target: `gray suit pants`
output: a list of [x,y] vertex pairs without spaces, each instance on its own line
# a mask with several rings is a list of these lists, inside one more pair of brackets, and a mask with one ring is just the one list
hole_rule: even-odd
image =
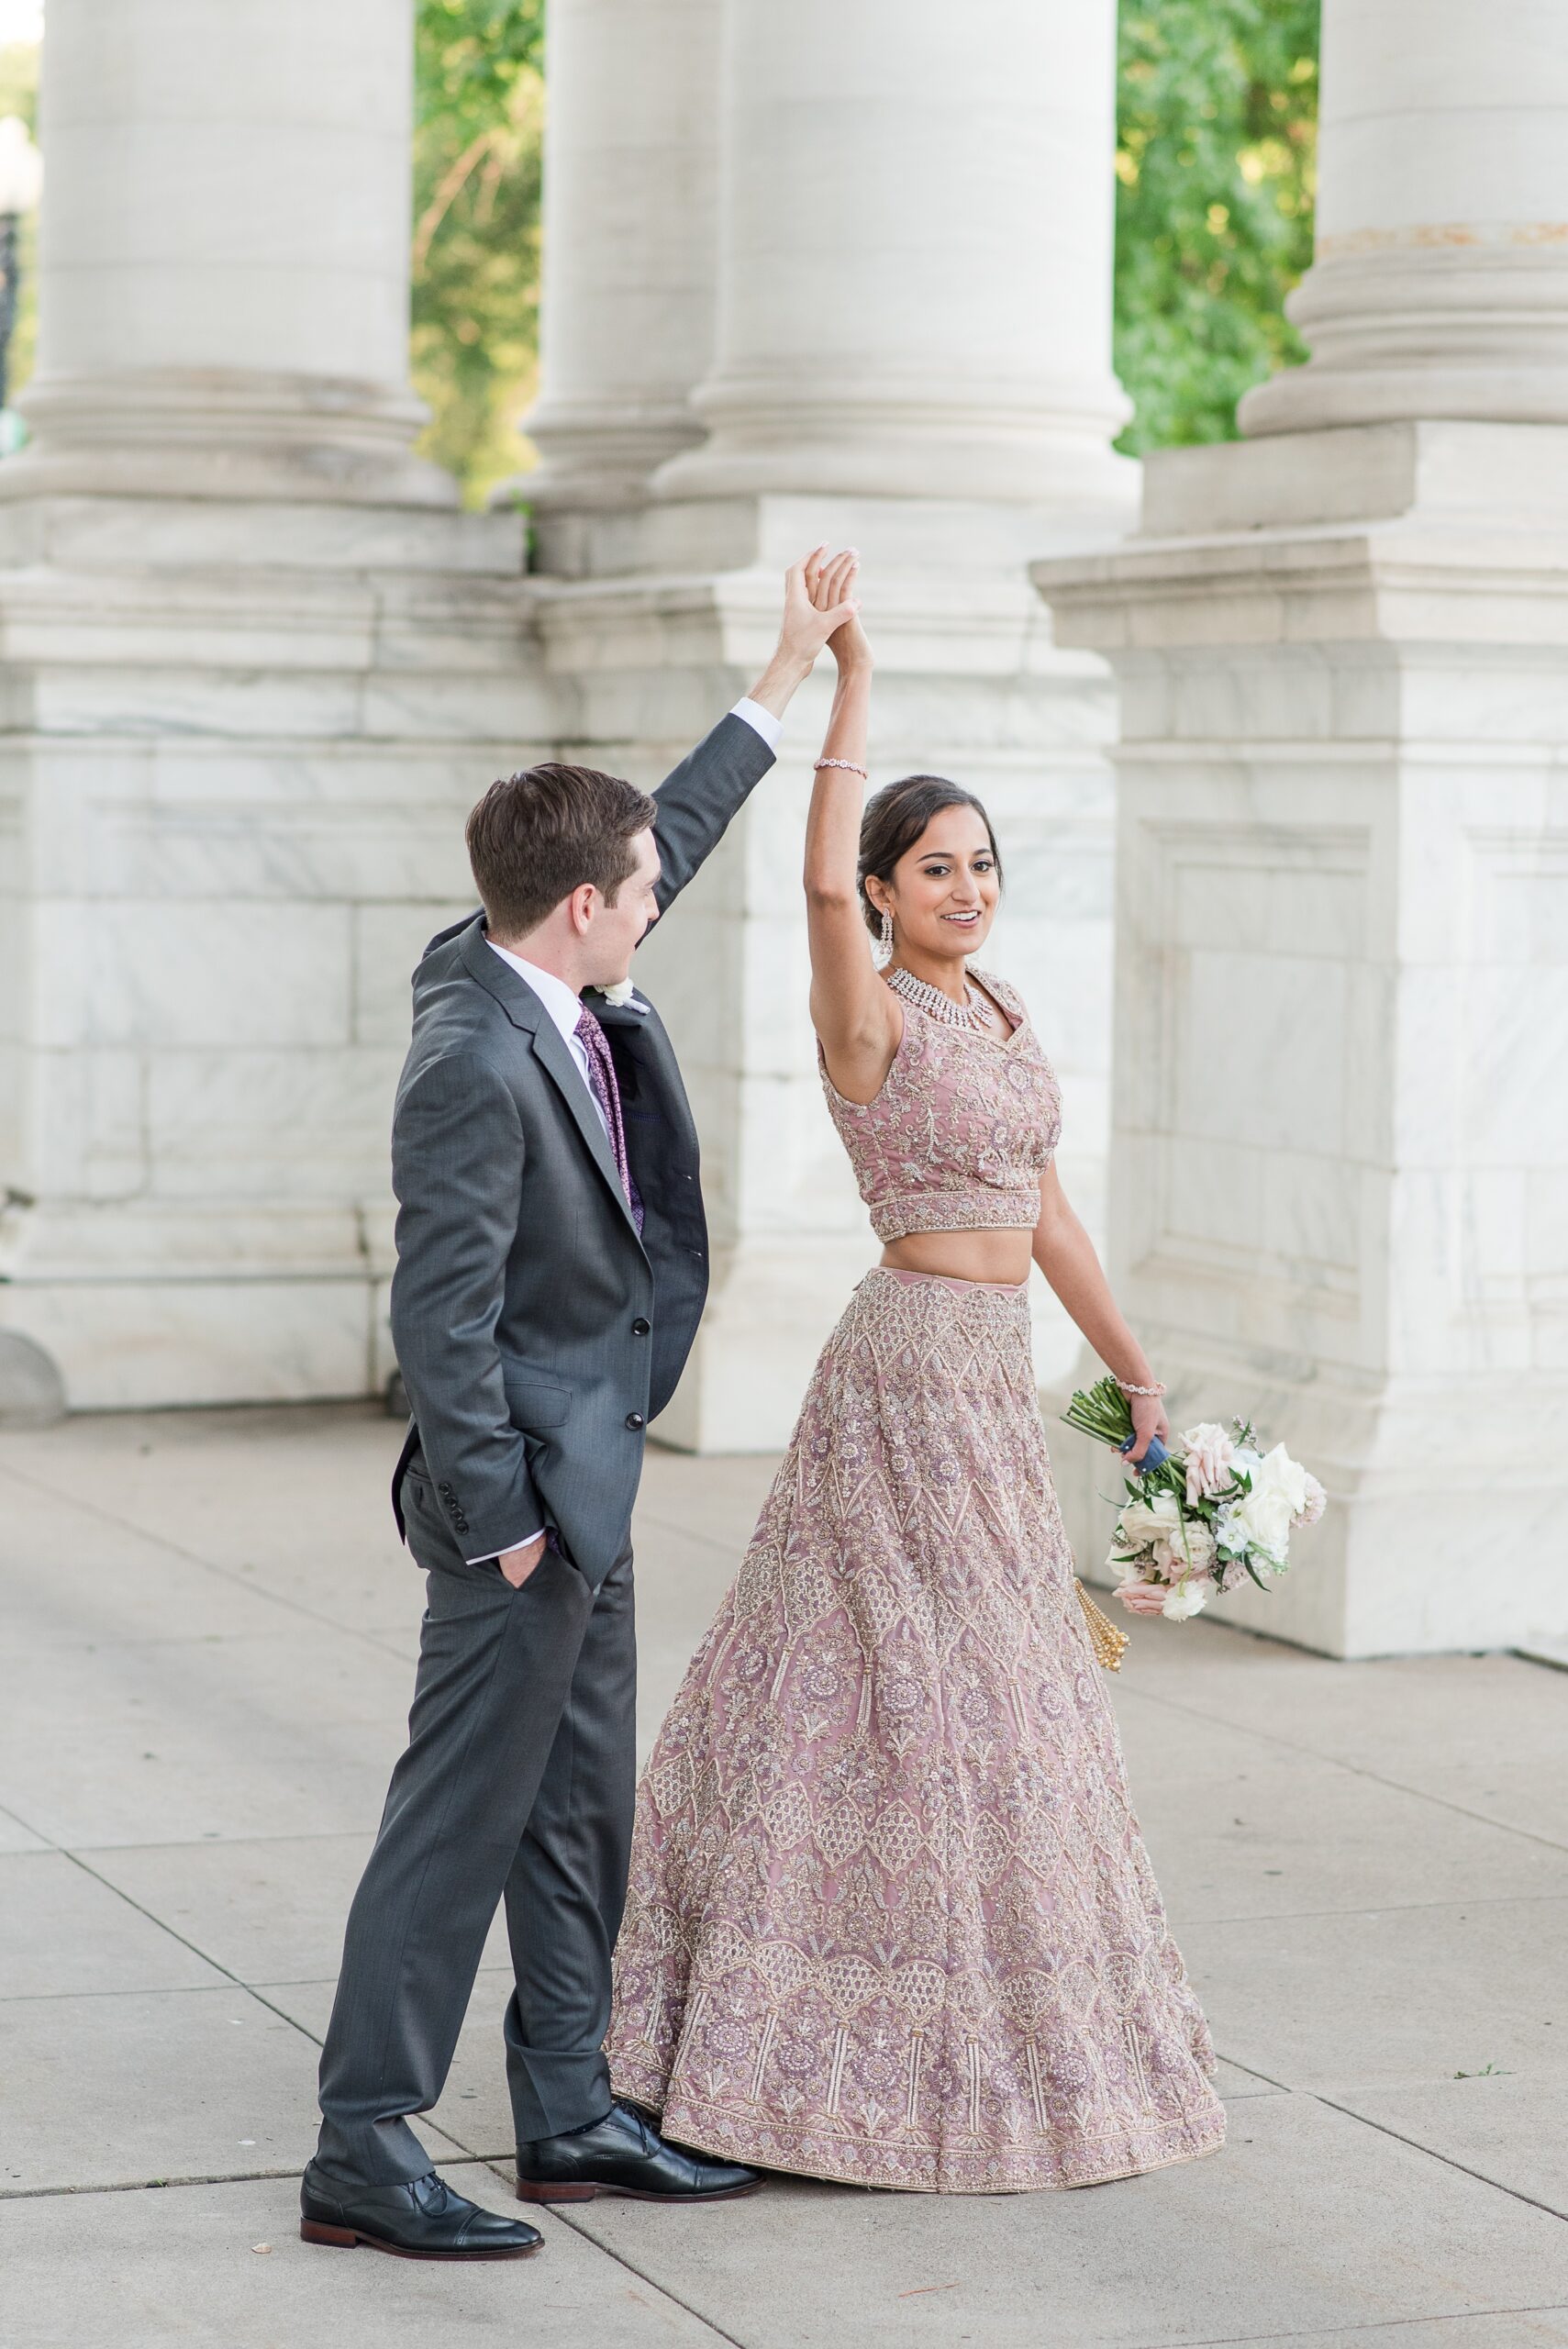
[[428,1580],[408,1745],[395,1768],[379,1834],[350,1911],[341,1975],[320,2065],[321,2165],[337,2176],[374,2186],[414,2179],[433,2166],[406,2119],[435,2105],[445,2083],[490,1924],[504,1898],[516,1980],[504,2024],[509,2091],[518,2143],[592,2124],[612,2103],[601,2042],[608,2021],[611,1959],[624,1898],[635,1794],[635,1635],[630,1550],[595,1594],[573,1564],[550,1548],[521,1590],[513,1590],[494,1562],[470,1566],[457,1551],[417,1453],[401,1486],[409,1545]]

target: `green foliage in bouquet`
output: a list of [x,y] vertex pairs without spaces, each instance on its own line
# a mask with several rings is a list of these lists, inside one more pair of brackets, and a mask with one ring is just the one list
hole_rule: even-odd
[[1062,1415],[1063,1421],[1118,1451],[1134,1433],[1129,1402],[1113,1377],[1107,1375],[1088,1390],[1075,1390],[1068,1408]]
[[[1201,1521],[1214,1538],[1216,1558],[1220,1569],[1240,1564],[1261,1590],[1268,1588],[1246,1547],[1233,1548],[1223,1539],[1222,1517],[1252,1489],[1251,1469],[1238,1461],[1230,1465],[1228,1482],[1216,1493],[1189,1496],[1184,1453],[1173,1453],[1157,1466],[1136,1469],[1129,1464],[1123,1486],[1129,1502],[1150,1502],[1163,1490],[1175,1496],[1181,1522]],[[1062,1417],[1064,1422],[1119,1453],[1134,1431],[1129,1402],[1113,1377],[1107,1375],[1088,1389],[1075,1391]],[[1256,1433],[1249,1419],[1237,1418],[1230,1429],[1237,1451],[1255,1455]],[[1140,1553],[1113,1551],[1108,1563],[1128,1566],[1139,1564]]]

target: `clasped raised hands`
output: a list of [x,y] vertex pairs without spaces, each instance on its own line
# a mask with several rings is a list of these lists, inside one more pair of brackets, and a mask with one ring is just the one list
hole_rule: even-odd
[[786,571],[784,608],[780,639],[780,654],[791,655],[808,669],[825,647],[832,646],[840,630],[852,628],[858,632],[859,605],[852,593],[860,558],[852,549],[831,553],[821,544]]

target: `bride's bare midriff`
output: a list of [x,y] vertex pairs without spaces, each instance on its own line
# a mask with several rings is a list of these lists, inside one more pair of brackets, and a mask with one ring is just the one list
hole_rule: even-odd
[[1031,1260],[1031,1232],[1021,1229],[1008,1230],[939,1231],[909,1235],[884,1245],[881,1264],[887,1268],[944,1276],[951,1279],[1016,1286],[1028,1279]]

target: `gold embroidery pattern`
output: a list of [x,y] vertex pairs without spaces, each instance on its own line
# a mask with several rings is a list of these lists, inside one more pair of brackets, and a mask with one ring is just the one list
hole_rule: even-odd
[[973,973],[1017,1024],[1007,1041],[948,1026],[906,1002],[902,1041],[881,1091],[871,1104],[853,1104],[836,1092],[818,1054],[825,1096],[878,1238],[886,1242],[912,1233],[955,1230],[1033,1229],[1040,1217],[1039,1177],[1051,1160],[1062,1130],[1059,1085],[1018,996],[1006,983],[978,972]]
[[1208,2033],[1172,1940],[1128,1794],[1118,1732],[1076,1598],[1036,1397],[1024,1297],[870,1274],[817,1363],[796,1430],[743,1562],[659,1738],[641,1786],[608,2049],[616,2090],[661,2110],[670,2134],[718,2154],[833,2179],[925,2190],[989,2192],[1087,2184],[1196,2156],[1224,2141]]

